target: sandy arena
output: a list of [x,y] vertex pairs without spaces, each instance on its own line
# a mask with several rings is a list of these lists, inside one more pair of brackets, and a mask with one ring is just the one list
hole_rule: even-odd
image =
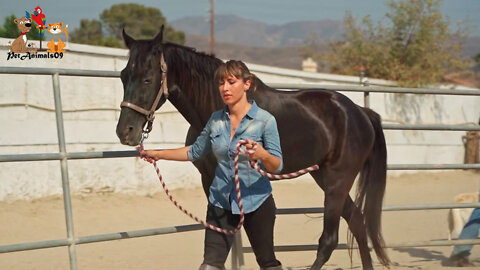
[[[190,232],[80,245],[76,246],[79,270],[128,269],[155,269],[160,270],[197,269],[202,260],[203,231]],[[163,192],[150,197],[131,196],[109,193],[105,194],[76,195],[72,198],[75,236],[83,236],[195,223],[173,206]],[[31,201],[18,201],[10,203],[0,203],[0,245],[65,238],[66,234],[62,197],[54,197]],[[455,194],[479,190],[480,174],[467,171],[448,171],[408,174],[388,178],[386,195],[384,205],[389,206],[394,205],[451,203]],[[383,212],[383,231],[386,243],[399,243],[447,238],[446,210]],[[277,215],[275,241],[277,245],[316,244],[322,230],[322,215]],[[18,270],[23,269],[47,270],[60,269],[69,269],[69,259],[66,247],[0,254],[0,269]],[[450,254],[452,247],[421,247],[417,248],[399,248],[387,249],[393,263],[392,270],[432,269],[457,269],[446,265],[446,260]],[[320,207],[323,203],[323,193],[313,181],[297,180],[288,180],[273,183],[277,208],[300,207]],[[203,218],[207,202],[201,188],[173,190],[174,197],[189,210]],[[277,256],[286,269],[305,269],[314,260],[315,252],[311,251],[295,252],[278,252]],[[336,250],[323,269],[361,269],[360,257],[355,250],[352,266],[346,250]],[[478,267],[458,269],[480,269],[480,247],[474,247],[471,259]],[[245,255],[246,264],[245,269],[258,269],[253,254],[249,253]],[[342,220],[341,224],[340,243],[346,243],[346,223]],[[376,269],[383,269],[373,254]],[[248,240],[242,231],[244,246],[249,245]],[[229,259],[226,265],[230,269],[231,264]]]

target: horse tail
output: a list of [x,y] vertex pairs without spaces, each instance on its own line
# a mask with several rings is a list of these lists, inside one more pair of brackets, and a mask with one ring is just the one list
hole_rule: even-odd
[[388,266],[390,261],[384,247],[385,245],[381,230],[381,224],[382,204],[386,186],[387,154],[385,138],[381,124],[381,116],[369,108],[363,108],[373,126],[374,130],[375,138],[373,147],[360,173],[355,201],[356,205],[363,210],[365,225],[374,250],[379,260],[383,265]]

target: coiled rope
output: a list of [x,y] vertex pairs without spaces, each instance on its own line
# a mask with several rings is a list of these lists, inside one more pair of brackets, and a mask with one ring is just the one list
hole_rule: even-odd
[[[240,181],[238,171],[238,160],[240,153],[249,154],[253,154],[257,146],[257,142],[250,140],[240,140],[236,146],[236,152],[234,160],[234,165],[236,193],[240,212],[240,220],[236,228],[231,230],[227,230],[210,224],[198,218],[179,204],[171,195],[162,177],[159,169],[155,160],[144,156],[142,158],[146,161],[153,164],[159,180],[165,192],[173,204],[184,213],[197,222],[210,229],[225,234],[234,234],[240,230],[244,222],[244,212],[240,188]],[[250,161],[250,162],[251,167],[257,170],[261,174],[269,178],[278,180],[283,179],[288,179],[297,177],[312,171],[318,170],[320,166],[316,165],[291,173],[277,175],[269,173],[261,169],[258,161]],[[252,144],[253,148],[250,150],[246,150],[241,147],[246,144]],[[137,149],[143,156],[143,143],[141,143]]]

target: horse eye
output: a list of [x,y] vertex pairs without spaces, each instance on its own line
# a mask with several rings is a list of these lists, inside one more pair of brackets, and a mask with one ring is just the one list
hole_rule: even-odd
[[151,80],[147,79],[145,79],[144,82],[145,85],[151,84]]

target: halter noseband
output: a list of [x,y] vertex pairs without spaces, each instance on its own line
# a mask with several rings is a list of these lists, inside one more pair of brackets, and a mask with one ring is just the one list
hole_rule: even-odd
[[161,98],[162,94],[167,98],[168,98],[167,73],[167,65],[165,61],[163,53],[162,53],[160,61],[162,62],[160,66],[162,74],[161,86],[153,103],[151,108],[147,112],[147,110],[141,107],[130,102],[122,101],[119,107],[125,107],[129,108],[146,116],[147,122],[148,122],[147,127],[144,131],[145,134],[148,134],[152,129],[153,122],[155,117],[154,116],[155,111]]

